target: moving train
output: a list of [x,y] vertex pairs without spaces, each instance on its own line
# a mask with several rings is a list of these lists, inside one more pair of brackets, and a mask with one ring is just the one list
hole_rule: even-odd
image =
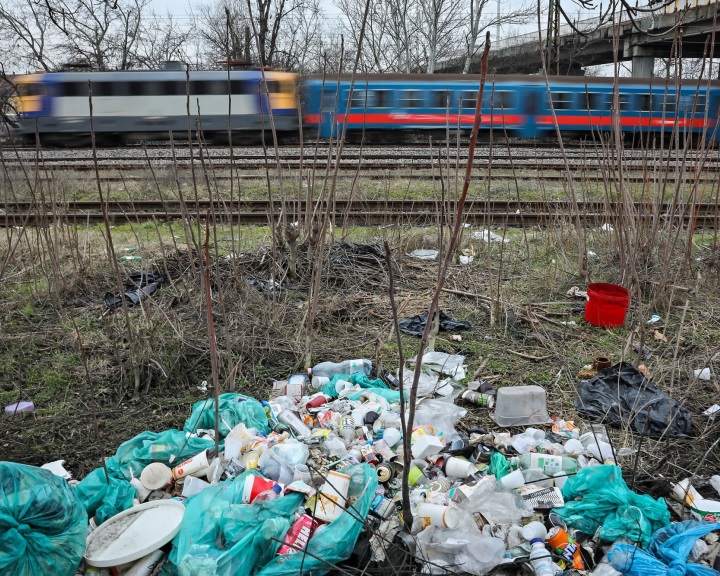
[[[279,139],[297,138],[301,123],[306,134],[338,138],[344,130],[348,139],[399,141],[411,135],[470,133],[474,119],[479,77],[464,75],[356,75],[351,93],[351,76],[311,76],[300,80],[296,74],[280,72],[240,71],[158,71],[88,72],[53,72],[18,77],[18,122],[14,132],[32,143],[37,135],[44,144],[83,146],[89,144],[92,127],[98,144],[118,145],[135,140],[181,139],[200,130],[208,141],[225,144],[231,131],[233,144],[257,143],[264,132],[268,143],[273,125]],[[554,77],[549,79],[549,93],[543,76],[492,76],[486,81],[482,109],[482,132],[500,131],[514,137],[535,138],[555,135],[555,122],[564,135],[589,136],[592,132],[613,130],[616,121],[627,136],[678,130],[680,134],[717,141],[720,104],[720,81],[687,81],[680,86],[659,80],[620,78],[614,95],[614,79],[582,77]]]

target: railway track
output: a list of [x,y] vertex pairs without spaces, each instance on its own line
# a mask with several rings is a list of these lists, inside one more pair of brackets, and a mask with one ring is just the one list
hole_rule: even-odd
[[[36,204],[24,202],[5,204],[0,213],[0,226],[40,226],[59,221],[74,224],[98,223],[104,220],[104,211],[111,222],[136,222],[152,220],[207,219],[208,213],[212,221],[223,222],[231,221],[246,224],[267,224],[272,213],[277,220],[282,210],[282,202],[274,202],[272,212],[269,200],[248,200],[231,203],[220,201],[206,201],[190,202],[185,205],[175,202],[147,201],[109,201],[105,207],[99,202],[88,201],[53,204]],[[338,200],[329,208],[338,223],[345,222],[358,225],[412,224],[419,225],[435,223],[443,207],[445,214],[454,213],[454,203],[446,202],[444,206],[439,202],[429,200],[411,201],[358,200],[354,201]],[[470,224],[503,225],[516,226],[541,225],[570,217],[573,213],[571,205],[567,202],[509,201],[486,201],[478,200],[467,203],[463,220]],[[697,204],[692,211],[680,206],[665,205],[657,214],[659,218],[679,224],[687,223],[692,219],[697,227],[716,227],[720,221],[720,207],[714,204]],[[580,219],[587,224],[597,225],[614,220],[623,208],[620,204],[597,202],[584,202],[579,205]],[[652,208],[636,204],[636,213],[649,220],[653,217]],[[289,202],[284,209],[296,219],[298,205]],[[324,213],[328,206],[323,202],[310,208],[318,214]],[[307,213],[304,201],[299,207],[302,214]]]

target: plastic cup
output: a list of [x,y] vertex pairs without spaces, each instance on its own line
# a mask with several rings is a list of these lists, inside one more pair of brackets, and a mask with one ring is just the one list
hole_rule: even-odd
[[536,521],[532,521],[523,527],[521,531],[522,536],[525,540],[530,541],[536,538],[546,540],[548,532],[543,523]]
[[473,474],[476,470],[474,465],[466,460],[454,457],[450,457],[445,462],[444,469],[447,476],[459,478],[467,478]]
[[564,471],[560,471],[553,475],[555,486],[561,489],[563,488],[565,484],[568,480],[568,476]]
[[277,484],[275,481],[258,476],[251,475],[247,477],[245,480],[242,496],[242,502],[246,504],[251,503],[261,493],[265,491],[270,490]]
[[239,457],[244,446],[244,442],[239,438],[234,438],[226,437],[225,441],[224,458],[228,460]]
[[164,488],[171,483],[173,476],[171,469],[163,463],[157,462],[153,462],[145,467],[142,472],[139,480],[146,489],[151,491]]
[[431,504],[423,502],[417,505],[416,510],[416,516],[423,519],[426,525],[431,525],[444,528],[454,529],[459,527],[461,520],[461,514],[457,508],[439,505]]
[[393,428],[386,428],[383,433],[383,438],[388,445],[391,448],[398,444],[402,438],[402,434],[399,429]]
[[178,479],[205,469],[210,465],[207,458],[207,450],[203,450],[202,452],[183,462],[174,468],[172,470],[172,477],[177,480]]
[[581,441],[573,438],[571,438],[564,444],[564,449],[567,454],[576,455],[580,454],[585,448]]
[[331,522],[338,518],[343,512],[351,480],[351,476],[335,471],[330,471],[327,476],[325,483],[319,491],[317,499],[317,505],[314,511],[315,518],[327,522]]
[[512,472],[500,479],[501,486],[504,490],[508,490],[516,489],[522,487],[525,483],[525,479],[522,470],[519,469]]

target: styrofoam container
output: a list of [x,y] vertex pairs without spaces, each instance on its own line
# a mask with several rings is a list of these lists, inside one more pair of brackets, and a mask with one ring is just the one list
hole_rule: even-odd
[[171,541],[179,530],[185,509],[184,505],[176,500],[156,500],[126,510],[114,516],[102,524],[88,536],[85,557],[86,564],[97,567],[112,567],[129,563],[144,557]]
[[504,387],[497,390],[495,412],[490,416],[500,427],[519,426],[529,426],[553,423],[547,411],[546,391],[542,387],[535,385]]
[[426,434],[419,437],[412,446],[412,454],[415,459],[424,459],[432,455],[437,454],[443,449],[444,445],[442,441],[438,437]]

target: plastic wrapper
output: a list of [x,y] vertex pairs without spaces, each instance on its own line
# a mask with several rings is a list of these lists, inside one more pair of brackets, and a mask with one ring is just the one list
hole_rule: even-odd
[[503,454],[497,451],[493,451],[490,460],[490,473],[494,475],[498,481],[511,472],[511,468],[510,464]]
[[[399,400],[399,393],[390,390],[382,379],[370,379],[364,372],[360,371],[350,375],[336,375],[331,378],[329,382],[322,386],[321,392],[331,398],[337,398],[339,395],[336,387],[339,380],[350,382],[353,386],[358,386],[362,389],[371,389],[374,391],[382,390],[398,394]],[[363,394],[358,393],[358,398]]]
[[0,462],[0,563],[0,574],[28,576],[44,576],[48,575],[69,576],[74,575],[85,550],[88,517],[82,505],[64,480],[43,469],[9,462]]
[[648,544],[653,532],[670,524],[670,513],[663,499],[654,500],[651,496],[638,494],[630,490],[623,479],[621,469],[615,466],[602,465],[581,469],[576,475],[569,478],[561,490],[566,503],[564,507],[554,510],[568,525],[587,534],[594,534],[600,527],[599,536],[603,541],[614,542],[622,538],[640,543],[643,548]]
[[293,439],[288,439],[280,444],[275,445],[271,448],[263,453],[258,462],[260,468],[266,477],[280,482],[281,484],[286,485],[293,481],[297,467],[305,463],[309,456],[309,450],[306,444]]
[[621,362],[613,366],[601,371],[590,380],[582,381],[578,388],[578,396],[575,400],[575,405],[579,413],[617,427],[629,422],[635,431],[653,437],[668,435],[672,437],[681,437],[689,435],[691,431],[691,413],[659,389],[630,363]]
[[687,574],[693,576],[717,576],[718,572],[707,566],[686,561],[689,555],[698,539],[713,531],[720,530],[720,523],[710,522],[683,521],[661,529],[654,533],[646,551],[640,550],[635,546],[623,543],[615,544],[608,554],[608,560],[615,569],[623,573],[633,576],[683,576]]
[[[261,403],[250,397],[235,393],[226,393],[219,396],[219,416],[218,431],[221,438],[225,437],[233,427],[242,422],[248,428],[255,428],[262,432],[269,432],[267,416]],[[208,399],[194,404],[190,417],[186,420],[183,430],[190,433],[194,433],[199,429],[215,429],[215,410],[214,399]]]
[[466,409],[446,401],[427,398],[420,401],[417,405],[415,413],[414,425],[417,426],[425,424],[430,424],[438,431],[443,432],[443,440],[446,442],[460,438],[455,426],[467,413]]

